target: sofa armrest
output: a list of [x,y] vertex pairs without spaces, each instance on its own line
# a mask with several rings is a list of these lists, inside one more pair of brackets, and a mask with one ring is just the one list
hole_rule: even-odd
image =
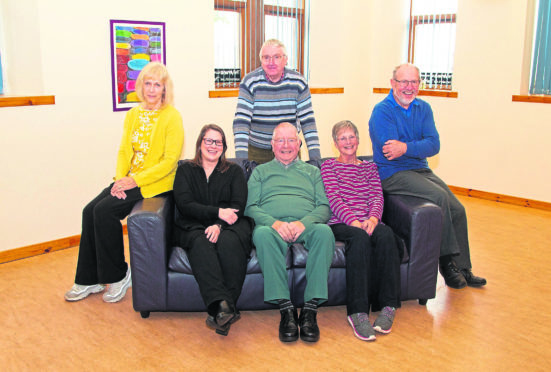
[[440,207],[423,199],[411,196],[401,195],[391,195],[385,194],[385,203],[383,221],[393,229],[395,233],[405,241],[409,256],[409,261],[407,275],[408,288],[406,294],[402,293],[402,298],[414,298],[425,299],[434,298],[435,294],[439,255],[440,249],[443,217]]
[[133,307],[137,311],[162,311],[166,309],[167,303],[168,259],[172,229],[174,209],[172,195],[144,199],[135,205],[127,220],[132,280]]

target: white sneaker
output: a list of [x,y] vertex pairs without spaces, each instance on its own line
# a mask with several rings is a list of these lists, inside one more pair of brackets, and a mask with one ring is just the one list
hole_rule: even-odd
[[66,301],[77,301],[81,300],[85,298],[91,294],[98,293],[102,292],[105,288],[105,286],[101,284],[89,285],[80,285],[75,283],[69,291],[65,293],[64,297]]
[[103,300],[106,302],[117,302],[121,300],[125,295],[128,288],[132,286],[131,277],[131,272],[129,266],[126,275],[121,281],[114,283],[110,284],[107,290],[103,295]]

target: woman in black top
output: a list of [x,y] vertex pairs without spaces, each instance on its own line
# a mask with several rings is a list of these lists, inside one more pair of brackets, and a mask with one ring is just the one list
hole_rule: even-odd
[[246,273],[247,261],[252,246],[251,239],[252,221],[243,215],[247,199],[247,185],[243,171],[239,165],[227,161],[225,155],[227,147],[225,134],[219,126],[210,124],[203,127],[197,140],[195,158],[180,165],[177,170],[174,185],[174,198],[179,213],[176,219],[176,237],[180,246],[186,250],[203,299],[208,310],[207,325],[223,335],[227,335],[231,324],[239,319],[240,315],[235,306],[240,294]]

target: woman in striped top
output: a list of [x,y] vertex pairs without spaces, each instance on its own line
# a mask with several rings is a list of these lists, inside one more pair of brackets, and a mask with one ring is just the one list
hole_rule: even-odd
[[[381,184],[376,165],[372,162],[358,160],[356,153],[359,142],[359,135],[356,127],[351,121],[342,121],[334,125],[331,135],[340,154],[338,158],[325,161],[320,170],[332,212],[329,224],[337,241],[345,242],[347,291],[347,310],[348,320],[354,331],[355,336],[363,340],[370,341],[375,340],[375,331],[382,333],[390,333],[396,308],[400,307],[400,258],[399,243],[391,228],[380,222],[383,210],[383,197]],[[372,311],[382,310],[372,326],[368,317],[370,306]]]

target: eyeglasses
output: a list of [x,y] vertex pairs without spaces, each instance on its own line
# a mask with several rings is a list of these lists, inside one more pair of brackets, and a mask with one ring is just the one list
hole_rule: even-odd
[[417,87],[420,83],[420,80],[400,80],[394,79],[399,85],[401,87],[406,87],[410,84],[415,87],[416,85]]
[[267,62],[268,62],[272,61],[277,63],[281,61],[281,59],[285,56],[277,54],[279,55],[275,55],[271,56],[265,55],[261,56],[262,61]]
[[274,143],[275,143],[279,145],[284,145],[286,141],[288,145],[295,145],[298,141],[298,139],[296,138],[291,138],[287,139],[283,138],[279,138],[277,139],[273,139]]
[[213,144],[218,147],[222,147],[223,145],[223,141],[221,140],[216,140],[209,138],[203,138],[203,142],[208,146],[213,145]]
[[338,140],[337,141],[342,143],[349,142],[353,142],[358,138],[354,135],[351,136],[345,137],[344,136],[336,139]]

